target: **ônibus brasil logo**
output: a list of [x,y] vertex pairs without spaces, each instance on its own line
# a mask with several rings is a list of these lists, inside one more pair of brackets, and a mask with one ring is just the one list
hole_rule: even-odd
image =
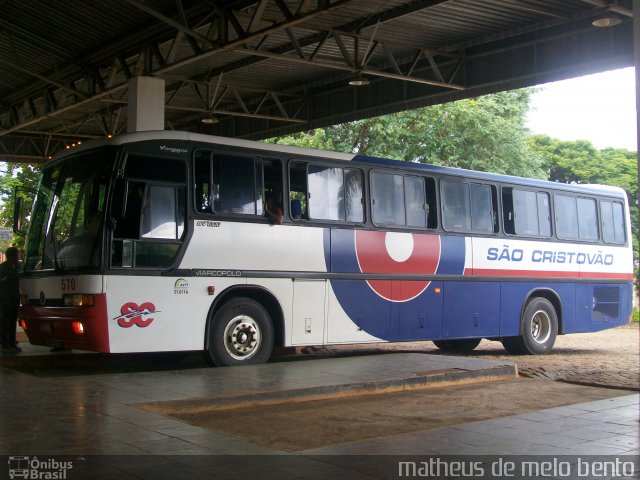
[[123,328],[129,328],[134,325],[141,328],[144,328],[148,326],[153,322],[154,318],[148,316],[152,314],[158,313],[154,304],[150,302],[145,302],[140,305],[133,302],[128,302],[123,305],[120,311],[121,315],[117,316],[113,320],[117,321],[118,325]]
[[18,478],[38,480],[63,480],[67,479],[67,471],[73,469],[73,462],[69,461],[60,461],[55,459],[49,458],[45,460],[38,459],[38,457],[18,456],[10,456],[8,460],[9,476],[12,480]]

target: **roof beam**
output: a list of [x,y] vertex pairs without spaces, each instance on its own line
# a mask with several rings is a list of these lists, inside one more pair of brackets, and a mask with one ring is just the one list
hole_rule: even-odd
[[183,33],[203,42],[211,46],[215,44],[210,38],[206,37],[191,29],[187,26],[180,23],[135,0],[122,0],[130,5],[141,10]]
[[[316,16],[339,8],[357,0],[328,0],[310,11],[306,0],[301,0],[297,15],[286,15],[287,18],[280,22],[249,33],[243,31],[232,9],[225,11],[216,7],[220,21],[232,25],[239,37],[225,43],[221,43],[221,38],[213,39],[204,36],[182,24],[150,8],[136,0],[124,0],[131,5],[140,9],[178,30],[178,33],[205,42],[210,48],[192,56],[178,60],[172,63],[162,65],[163,61],[154,69],[152,64],[153,60],[148,42],[130,59],[135,59],[133,70],[134,74],[141,69],[147,58],[145,74],[160,75],[168,73],[226,50],[231,50],[255,39],[259,39],[267,35],[310,20]],[[6,118],[12,118],[12,124],[9,128],[0,129],[0,137],[33,126],[47,117],[59,115],[86,104],[107,98],[127,88],[126,80],[114,85],[115,81],[108,71],[106,81],[100,82],[91,81],[87,84],[93,86],[94,90],[84,98],[58,109],[46,112],[46,117],[44,109],[40,115],[28,119],[26,114],[8,117],[7,110],[0,115],[0,120],[4,115],[6,124]],[[117,60],[110,60],[108,70],[120,65],[125,72],[128,67],[128,61],[123,62],[120,53]],[[83,77],[73,81],[86,80],[89,76],[83,71]],[[43,99],[46,93],[42,91],[40,95]],[[217,29],[218,35],[221,35],[221,29]],[[73,95],[78,95],[76,91],[72,90]],[[96,90],[102,86],[103,90]],[[93,71],[98,72],[98,68]]]
[[45,39],[33,32],[20,27],[19,26],[0,17],[0,26],[4,30],[34,45],[48,53],[53,54],[61,59],[66,59],[71,58],[74,56],[72,52]]
[[[312,65],[332,69],[381,77],[457,90],[463,90],[464,86],[445,81],[439,65],[435,60],[436,56],[443,58],[447,61],[460,59],[457,55],[398,43],[378,40],[355,34],[349,34],[336,30],[314,34],[313,38],[319,38],[323,45],[315,48],[312,54],[307,57],[303,51],[301,45],[311,46],[308,41],[296,39],[293,29],[286,29],[297,56],[247,46],[234,50],[240,53],[278,60],[286,63]],[[413,74],[420,55],[424,55],[433,72],[434,78],[428,78]],[[386,71],[382,65],[372,66],[369,59],[376,48],[381,48],[392,70]],[[394,50],[403,52],[403,58],[409,52],[413,52],[412,59],[416,59],[406,72],[402,71]],[[340,53],[340,57],[326,53],[321,61],[322,47],[327,45],[328,38],[333,39]],[[368,44],[364,62],[360,61],[359,44]],[[346,46],[352,45],[351,50]]]
[[633,10],[625,8],[620,6],[616,3],[612,3],[611,1],[599,0],[581,0],[585,3],[595,6],[605,8],[612,12],[632,18],[633,18]]

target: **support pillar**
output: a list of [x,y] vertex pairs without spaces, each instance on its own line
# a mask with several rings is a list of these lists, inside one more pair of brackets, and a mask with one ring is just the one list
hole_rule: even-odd
[[[636,97],[637,141],[636,148],[637,152],[638,174],[638,191],[640,194],[640,148],[638,148],[640,145],[640,2],[636,0],[632,2],[633,14],[634,53],[635,67],[635,89]],[[640,228],[637,233],[639,242],[638,244],[640,247]],[[640,208],[638,214],[638,223],[640,226]]]
[[128,115],[127,132],[133,132],[155,130],[164,130],[165,92],[165,81],[154,77],[139,76],[133,78],[129,81],[128,96]]

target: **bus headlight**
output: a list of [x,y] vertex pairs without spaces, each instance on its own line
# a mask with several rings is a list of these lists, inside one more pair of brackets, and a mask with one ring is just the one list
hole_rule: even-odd
[[94,306],[94,296],[89,294],[64,294],[63,297],[63,302],[64,306],[69,307],[90,306]]

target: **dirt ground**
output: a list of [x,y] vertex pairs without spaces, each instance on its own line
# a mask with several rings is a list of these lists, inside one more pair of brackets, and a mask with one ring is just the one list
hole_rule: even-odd
[[424,430],[535,411],[542,409],[619,396],[628,393],[617,390],[590,387],[537,379],[517,379],[519,380],[482,383],[451,387],[433,388],[405,393],[370,395],[356,398],[288,403],[194,414],[175,414],[171,415],[191,424],[241,437],[253,443],[288,452],[299,451],[337,443]]
[[[559,337],[553,352],[545,356],[516,356],[506,354],[499,342],[484,341],[470,356],[488,359],[504,359],[518,363],[521,379],[428,389],[420,391],[365,396],[357,398],[313,401],[227,410],[200,414],[172,414],[192,424],[242,437],[254,443],[285,451],[299,451],[336,443],[429,429],[474,421],[507,416],[554,407],[624,395],[639,390],[640,374],[638,324],[597,333]],[[337,346],[306,349],[298,355],[317,356],[346,356],[387,351],[439,353],[430,341],[370,346]]]

